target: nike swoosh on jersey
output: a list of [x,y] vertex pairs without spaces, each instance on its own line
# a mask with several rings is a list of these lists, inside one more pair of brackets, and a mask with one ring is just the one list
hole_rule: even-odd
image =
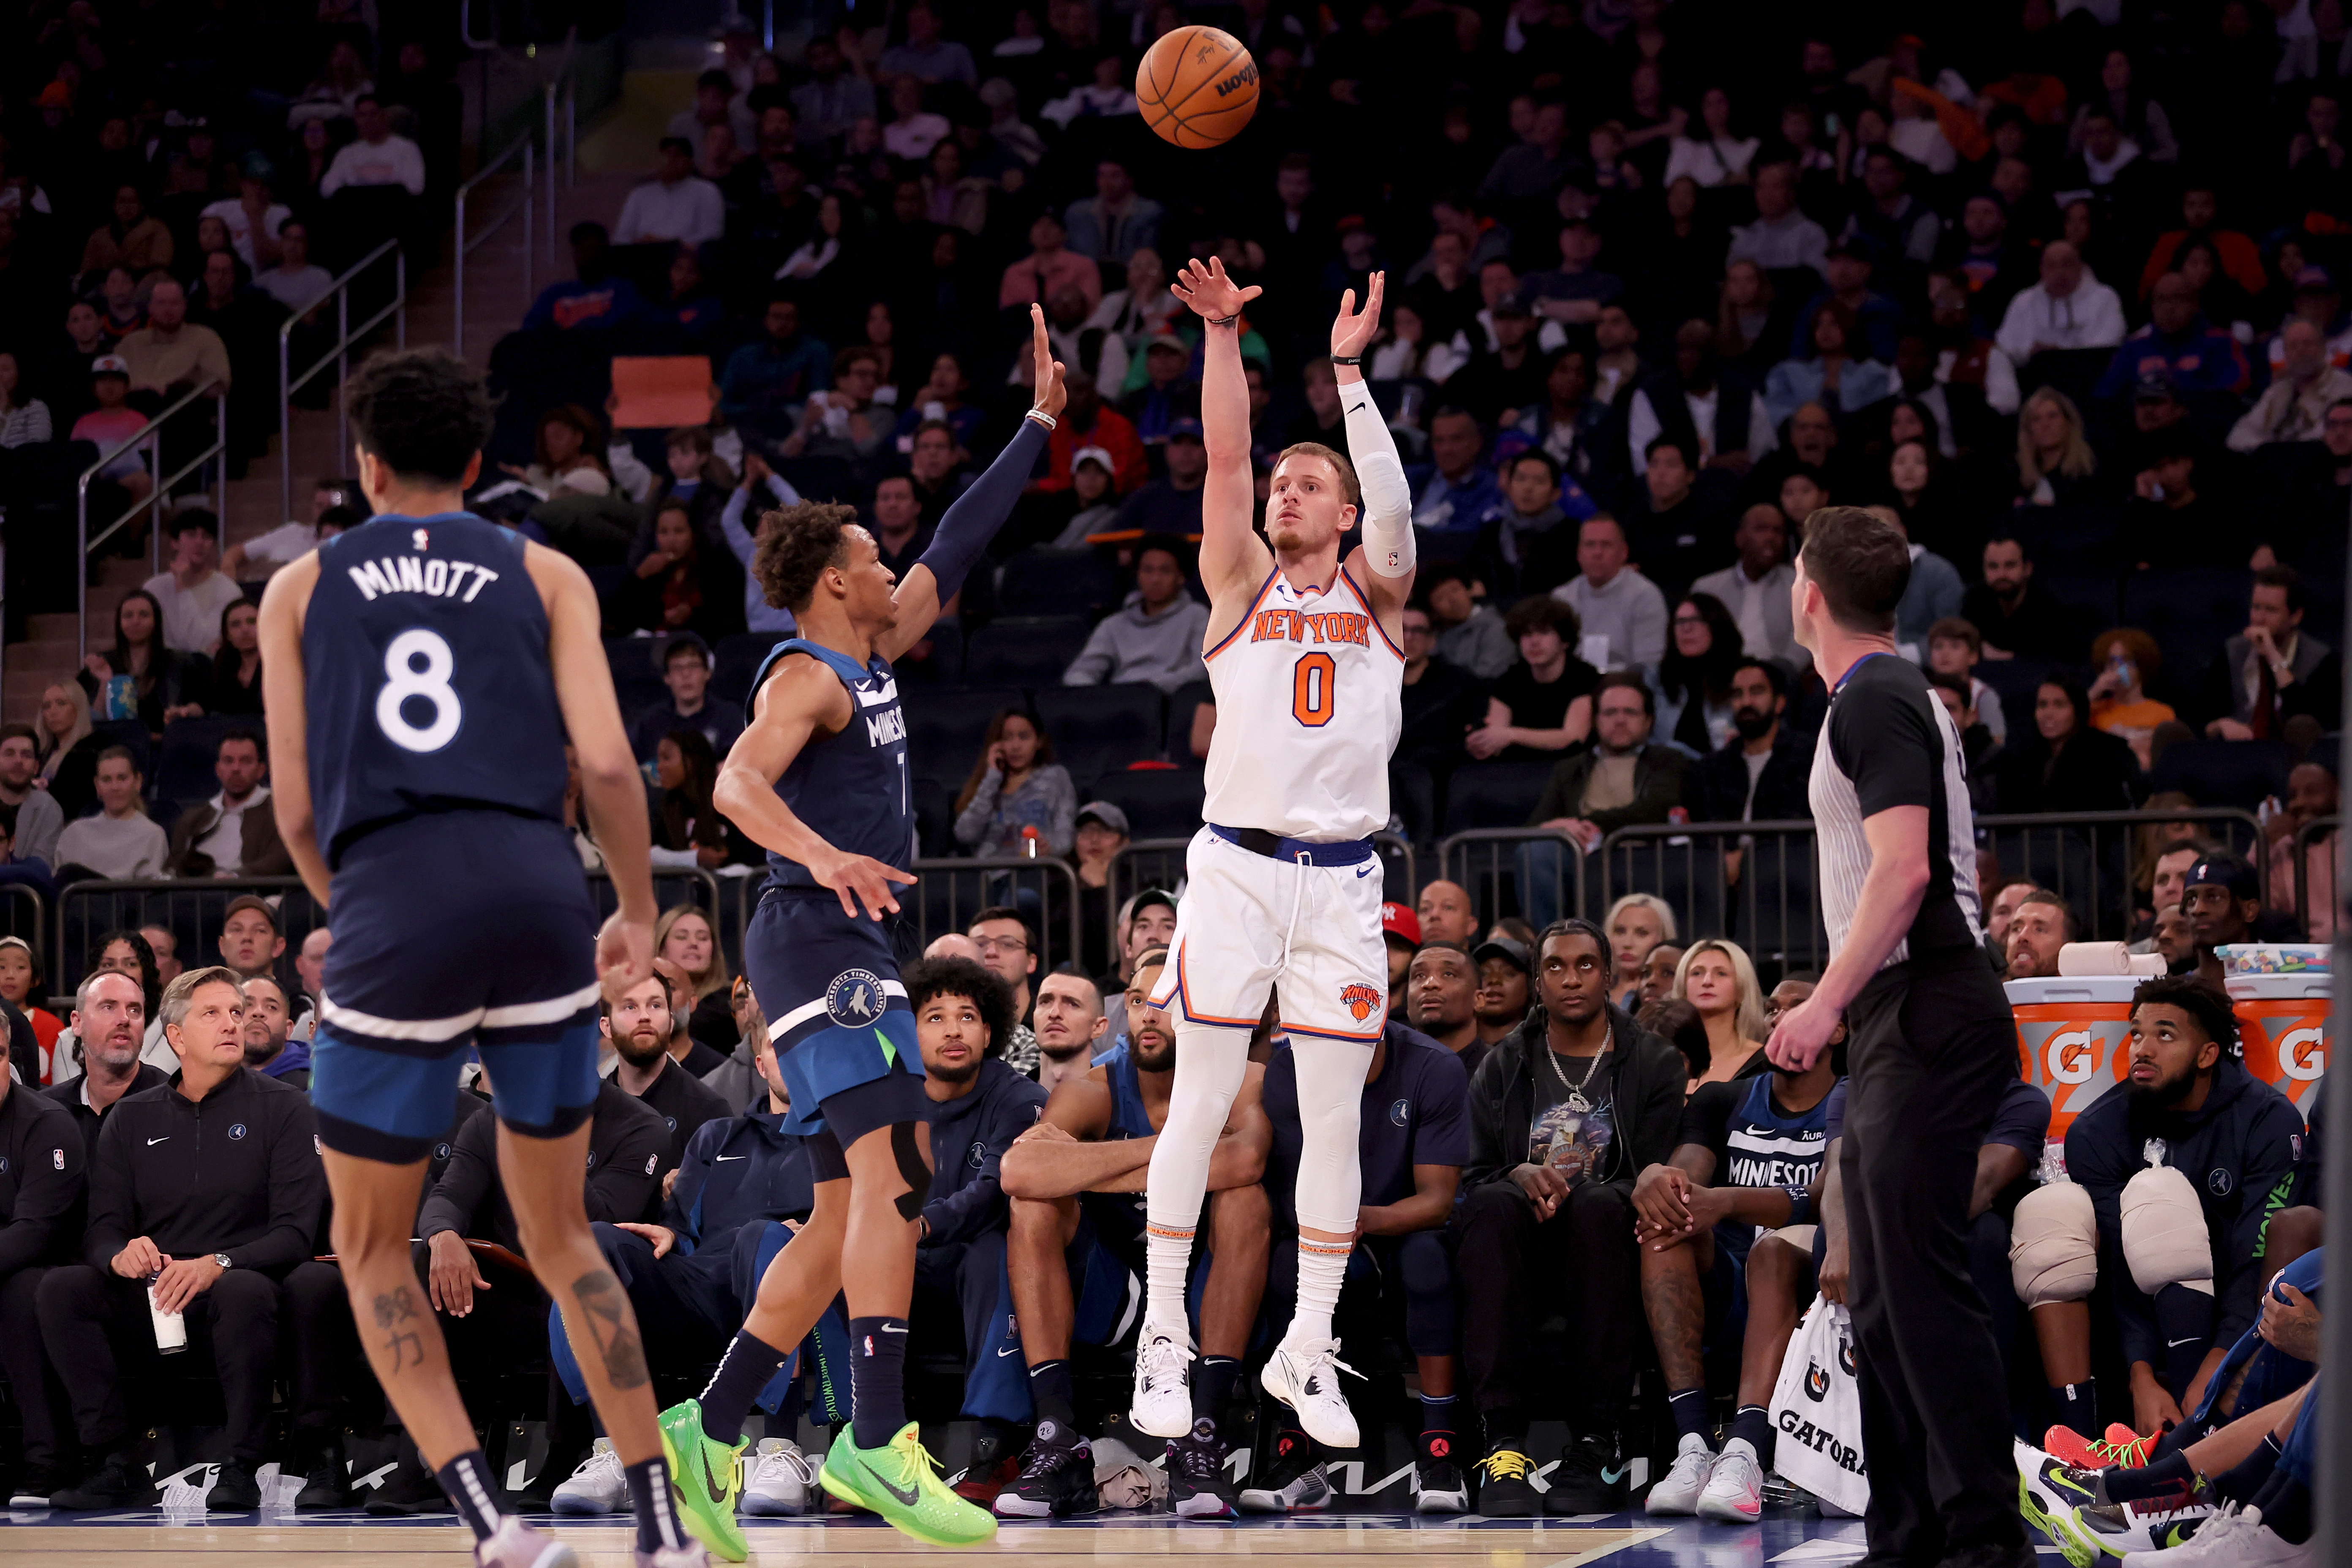
[[152,1138],[146,1140],[146,1146],[152,1147],[163,1142],[169,1141],[170,1135],[161,1138]]
[[738,1161],[747,1159],[747,1156],[718,1156],[714,1158],[717,1163],[724,1163],[730,1161]]

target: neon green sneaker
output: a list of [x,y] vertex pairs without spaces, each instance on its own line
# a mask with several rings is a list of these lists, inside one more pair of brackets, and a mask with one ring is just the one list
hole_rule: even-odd
[[748,1542],[736,1519],[736,1507],[741,1482],[738,1460],[746,1444],[740,1439],[730,1446],[709,1438],[703,1432],[699,1400],[689,1398],[661,1414],[659,1423],[663,1449],[671,1474],[673,1494],[686,1529],[717,1555],[730,1563],[743,1563],[749,1556]]
[[919,1439],[917,1425],[909,1421],[883,1448],[861,1449],[855,1445],[853,1429],[844,1428],[830,1446],[818,1479],[830,1495],[879,1514],[901,1531],[927,1544],[942,1547],[978,1545],[994,1539],[997,1521],[990,1512],[956,1495],[942,1479]]

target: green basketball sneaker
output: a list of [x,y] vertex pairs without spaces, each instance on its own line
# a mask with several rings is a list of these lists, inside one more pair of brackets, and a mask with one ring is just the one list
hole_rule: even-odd
[[709,1438],[703,1432],[699,1400],[689,1398],[660,1414],[659,1426],[664,1451],[671,1475],[673,1493],[685,1528],[716,1554],[730,1563],[743,1563],[749,1556],[748,1542],[735,1517],[740,1478],[738,1460],[746,1444],[740,1439],[730,1446]]
[[956,1495],[942,1479],[919,1439],[917,1425],[909,1421],[885,1447],[867,1450],[856,1447],[853,1428],[844,1428],[832,1442],[817,1479],[830,1495],[877,1512],[903,1532],[928,1544],[942,1547],[977,1545],[992,1540],[996,1532],[996,1519],[986,1510]]

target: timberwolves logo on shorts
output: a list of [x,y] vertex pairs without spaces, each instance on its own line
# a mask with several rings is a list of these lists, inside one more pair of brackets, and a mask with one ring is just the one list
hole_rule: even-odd
[[842,1027],[853,1028],[869,1026],[880,1018],[886,1007],[881,979],[866,969],[852,969],[834,977],[824,994],[824,1008],[833,1024]]
[[1361,983],[1355,983],[1343,987],[1339,998],[1356,1021],[1362,1022],[1369,1018],[1381,1005],[1382,995],[1379,988]]

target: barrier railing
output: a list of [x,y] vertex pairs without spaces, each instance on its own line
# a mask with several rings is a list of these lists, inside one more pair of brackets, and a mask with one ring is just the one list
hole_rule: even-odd
[[173,934],[175,952],[184,967],[194,968],[217,961],[217,941],[228,903],[239,895],[255,894],[276,900],[279,927],[290,955],[313,928],[325,923],[324,914],[297,876],[226,879],[90,880],[74,883],[60,890],[57,911],[58,972],[52,975],[53,988],[64,994],[75,990],[97,956],[97,938],[111,930],[159,926]]
[[1820,910],[1813,825],[1809,819],[1758,823],[1667,824],[1621,828],[1605,837],[1595,857],[1600,873],[1595,915],[1603,917],[1618,898],[1634,890],[1663,898],[1675,912],[1680,943],[1699,936],[1724,935],[1738,942],[1759,962],[1819,969],[1828,959],[1828,942]]
[[[386,240],[331,283],[327,293],[306,312],[287,318],[278,332],[279,406],[279,441],[281,477],[280,521],[292,519],[293,492],[291,426],[291,398],[331,363],[337,365],[336,400],[338,423],[337,454],[350,451],[348,413],[341,387],[349,380],[349,353],[352,346],[390,318],[395,321],[395,346],[405,349],[406,259],[398,238]],[[298,376],[290,373],[291,337],[301,322],[317,314],[331,295],[335,300],[338,340]],[[388,253],[394,258],[394,294],[390,302],[354,329],[349,318],[352,284]]]
[[52,950],[49,907],[36,888],[21,882],[0,883],[0,933],[22,938],[32,947],[37,972],[47,977],[54,989],[54,976],[48,974],[47,956]]
[[2314,885],[2307,875],[2311,860],[2310,850],[2315,839],[2332,839],[2343,822],[2341,816],[2330,816],[2313,819],[2295,831],[2294,845],[2294,911],[2307,934],[2313,931],[2312,915],[2315,898],[2326,904],[2333,919],[2340,919],[2341,903],[2336,884],[2338,856],[2332,851],[2325,857],[2325,884]]
[[[964,931],[978,910],[1000,904],[1022,908],[1040,939],[1036,973],[1042,976],[1061,963],[1076,960],[1083,951],[1080,891],[1076,873],[1066,862],[1052,858],[942,858],[915,860],[916,885],[894,887],[903,916],[914,921],[921,946],[950,931]],[[738,889],[738,930],[747,932],[767,879],[761,876],[742,879]]]
[[563,55],[552,78],[542,88],[546,159],[546,217],[543,241],[546,263],[551,276],[554,275],[559,244],[557,161],[558,102],[561,98],[563,113],[565,156],[564,189],[576,186],[578,82],[574,69],[578,39],[576,26],[567,33]]
[[[142,428],[104,451],[79,475],[77,487],[78,660],[89,655],[88,619],[90,552],[143,512],[150,512],[155,569],[160,573],[163,510],[173,487],[208,463],[216,463],[213,481],[213,509],[225,531],[226,509],[221,503],[225,492],[227,442],[227,388],[216,380],[190,390],[167,405]],[[90,484],[105,468],[125,454],[142,446],[147,449],[152,489],[93,537],[90,532],[89,508]],[[168,477],[162,474],[163,435],[173,416],[214,393],[215,431],[212,443]]]
[[[464,351],[465,290],[467,256],[520,212],[522,219],[521,263],[523,291],[527,297],[533,295],[533,195],[536,189],[535,145],[527,132],[458,187],[454,198],[453,274],[453,347],[461,356]],[[467,220],[467,202],[473,192],[505,168],[520,154],[521,190],[518,199],[478,231],[468,236]]]
[[[680,903],[690,903],[704,911],[717,931],[722,908],[719,880],[712,872],[699,868],[656,868],[651,872],[657,908],[665,910]],[[601,868],[587,873],[600,920],[614,913],[618,909],[618,899],[609,872]]]
[[2251,812],[2225,806],[2173,809],[1990,816],[1977,818],[1979,845],[1993,850],[2003,879],[2025,877],[2065,898],[2084,922],[2086,940],[2127,939],[2135,920],[2133,897],[2142,850],[2137,839],[2141,830],[2151,829],[2159,843],[2171,825],[2194,825],[2250,860],[2268,901],[2269,867],[2260,824]]
[[[1439,846],[1439,875],[1471,892],[1474,908],[1486,912],[1488,922],[1514,908],[1539,930],[1554,917],[1588,914],[1583,847],[1562,834],[1544,829],[1473,829],[1450,835]],[[1538,845],[1555,847],[1556,853],[1531,848]]]

